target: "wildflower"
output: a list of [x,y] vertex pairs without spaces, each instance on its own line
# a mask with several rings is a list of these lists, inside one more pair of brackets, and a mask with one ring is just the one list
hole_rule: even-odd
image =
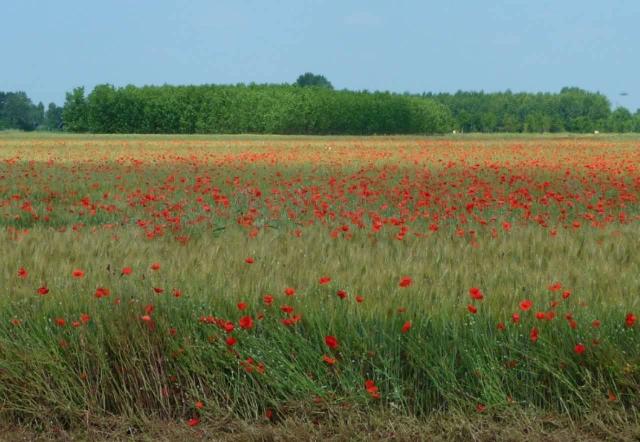
[[325,337],[325,344],[331,349],[336,349],[339,347],[339,343],[337,339],[333,336],[330,335]]
[[484,296],[480,289],[479,289],[475,287],[471,287],[473,288],[469,289],[469,293],[472,299],[481,301],[482,299],[483,301]]
[[405,288],[411,285],[412,284],[412,280],[410,277],[406,276],[400,279],[399,285],[400,287]]
[[412,325],[411,321],[406,321],[403,325],[401,331],[404,335],[405,334],[411,329]]

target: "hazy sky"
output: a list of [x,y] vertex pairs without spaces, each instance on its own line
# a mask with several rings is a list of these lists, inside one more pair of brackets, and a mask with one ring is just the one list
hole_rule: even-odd
[[98,83],[127,84],[275,83],[294,82],[298,75],[307,71],[325,75],[336,88],[422,92],[467,90],[558,91],[564,86],[576,86],[606,94],[614,104],[624,105],[633,111],[640,107],[640,0],[472,0],[424,1],[414,0],[281,0],[180,0],[82,0],[0,0],[0,37],[1,45],[0,91],[24,90],[35,101],[63,103],[66,92],[81,84],[90,89]]

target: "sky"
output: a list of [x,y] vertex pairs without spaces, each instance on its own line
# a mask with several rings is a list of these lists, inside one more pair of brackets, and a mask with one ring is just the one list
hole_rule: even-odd
[[108,83],[116,85],[177,84],[293,83],[304,71],[325,75],[337,89],[384,90],[396,92],[454,92],[458,90],[557,92],[564,86],[575,86],[607,95],[613,106],[624,106],[634,111],[640,107],[640,0],[450,0],[446,1],[412,0],[181,0],[80,0],[0,0],[0,91],[23,90],[36,102],[64,104],[65,93],[80,85],[90,90],[97,84]]

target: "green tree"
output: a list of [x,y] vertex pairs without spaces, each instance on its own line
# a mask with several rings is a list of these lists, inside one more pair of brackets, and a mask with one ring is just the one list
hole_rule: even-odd
[[299,76],[296,81],[294,85],[301,87],[318,87],[322,88],[333,89],[333,85],[322,75],[318,75],[308,72]]

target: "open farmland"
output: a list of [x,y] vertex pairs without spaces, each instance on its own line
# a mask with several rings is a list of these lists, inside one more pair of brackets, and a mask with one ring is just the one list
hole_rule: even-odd
[[442,413],[465,416],[513,416],[519,413],[549,414],[572,421],[596,413],[612,425],[637,427],[640,390],[640,139],[627,137],[332,138],[280,137],[32,136],[0,135],[0,419],[10,425],[20,423],[32,428],[71,428],[103,424],[109,418],[141,426],[153,420],[178,422],[192,433],[222,418],[273,425],[297,416],[321,422],[343,416],[381,413],[420,421]]

